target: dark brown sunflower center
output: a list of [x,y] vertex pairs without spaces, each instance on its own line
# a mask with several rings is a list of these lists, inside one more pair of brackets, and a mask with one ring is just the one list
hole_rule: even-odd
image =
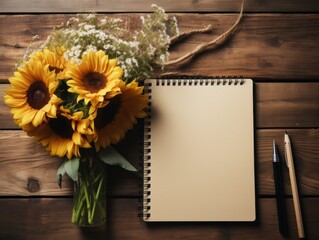
[[104,127],[108,124],[112,122],[114,119],[119,110],[121,102],[121,98],[120,95],[117,95],[117,96],[111,99],[109,104],[107,105],[103,108],[98,109],[97,115],[94,121],[95,126],[99,129],[103,128]]
[[57,67],[51,66],[49,66],[49,71],[55,71],[56,75],[57,74],[62,71],[64,70],[62,69]]
[[86,88],[87,89],[91,92],[97,92],[106,85],[107,80],[105,76],[103,74],[96,72],[89,72],[84,78],[84,84]]
[[56,134],[62,138],[72,139],[73,132],[74,132],[71,125],[71,121],[66,118],[66,117],[60,115],[59,114],[57,118],[53,118],[49,120],[49,124],[51,128]]
[[40,81],[35,81],[30,85],[28,90],[27,91],[27,102],[32,108],[36,109],[40,109],[46,105],[49,101],[50,99],[50,95],[47,87],[44,82]]

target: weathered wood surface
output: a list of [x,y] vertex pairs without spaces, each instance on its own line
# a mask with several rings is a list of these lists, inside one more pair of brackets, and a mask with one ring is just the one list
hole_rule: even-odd
[[319,82],[307,83],[286,83],[259,83],[255,84],[255,123],[257,128],[319,128]]
[[[176,70],[175,74],[184,75],[229,76],[243,76],[252,78],[256,80],[263,79],[286,80],[297,79],[302,80],[317,79],[319,75],[319,49],[316,44],[319,40],[319,15],[315,14],[245,14],[241,24],[231,39],[221,47],[207,52],[193,59],[192,64]],[[17,58],[22,57],[33,36],[38,34],[43,41],[54,26],[59,25],[73,15],[57,14],[49,15],[0,15],[0,81],[5,82],[11,76]],[[199,44],[213,39],[232,25],[236,18],[237,14],[176,14],[181,31],[199,28],[212,24],[215,29],[209,34],[198,34],[185,40],[185,42],[171,49],[171,60],[194,48]],[[121,17],[128,21],[128,29],[135,29],[140,25],[139,14],[125,14],[115,15],[111,15]]]
[[[23,132],[18,130],[2,130],[0,137],[0,167],[2,174],[0,176],[0,196],[27,196],[31,195],[38,196],[53,196],[72,195],[72,185],[70,181],[67,177],[64,178],[62,191],[60,190],[56,182],[56,170],[61,163],[61,159],[54,157],[50,157],[48,153],[37,143]],[[319,129],[299,129],[297,130],[288,130],[293,146],[293,151],[298,180],[301,195],[314,196],[319,196]],[[260,130],[256,131],[256,177],[257,195],[263,196],[268,195],[274,196],[274,187],[272,167],[272,142],[274,138],[278,144],[281,156],[284,160],[284,149],[283,138],[285,129],[279,129],[277,130]],[[110,186],[109,193],[113,196],[139,196],[139,178],[137,173],[128,172],[116,167],[109,168],[109,175]],[[128,132],[127,136],[124,141],[117,145],[117,148],[137,169],[139,165],[139,147],[138,130],[135,129]],[[283,169],[285,186],[285,192],[288,196],[291,194],[288,170],[283,164]]]
[[[44,41],[52,28],[79,12],[89,11],[122,18],[128,22],[127,27],[131,30],[137,29],[140,24],[139,16],[151,11],[151,2],[144,0],[131,1],[127,0],[92,1],[80,0],[72,1],[52,0],[44,1],[2,0],[0,6],[0,84],[0,105],[0,239],[105,239],[283,239],[278,231],[272,168],[272,139],[278,143],[280,156],[284,158],[283,134],[286,129],[291,136],[306,232],[308,239],[319,239],[319,131],[319,57],[319,1],[309,0],[266,0],[262,1],[246,0],[244,17],[233,37],[221,47],[212,50],[195,58],[190,65],[176,70],[175,74],[182,75],[227,76],[243,76],[255,79],[256,174],[257,222],[244,224],[238,223],[172,223],[146,224],[137,217],[139,190],[138,174],[127,172],[119,168],[109,168],[109,178],[110,184],[109,197],[108,225],[99,229],[79,229],[70,223],[72,203],[72,182],[64,176],[62,190],[57,187],[55,173],[62,159],[52,157],[14,124],[8,108],[3,103],[3,89],[8,87],[7,80],[12,74],[16,59],[22,57],[33,36],[38,34]],[[171,59],[177,58],[201,43],[211,40],[231,26],[236,19],[239,8],[239,0],[196,0],[174,1],[158,0],[156,3],[177,17],[181,31],[199,28],[211,24],[215,27],[211,33],[196,35],[171,48]],[[128,132],[126,139],[116,147],[137,168],[139,161],[139,145],[137,128]],[[287,168],[283,167],[290,235],[289,239],[298,239]]]
[[[33,0],[28,1],[18,0],[2,0],[1,2],[0,13],[42,12],[50,13],[61,12],[147,12],[151,11],[151,4],[155,3],[170,12],[231,12],[238,11],[239,7],[240,1],[236,0],[195,0],[184,0],[183,3],[176,1],[159,0],[155,1],[141,0],[135,0],[133,5],[131,0],[119,0],[97,1],[78,0],[74,1],[52,0],[43,1]],[[245,11],[252,12],[311,12],[319,10],[319,5],[317,1],[307,0],[300,1],[298,0],[279,0],[275,1],[269,0],[260,1],[252,0],[245,0]]]
[[[278,230],[275,200],[266,198],[256,199],[259,209],[258,213],[259,217],[257,222],[252,223],[145,223],[137,217],[137,207],[140,205],[136,199],[109,199],[109,204],[108,221],[106,225],[100,228],[78,228],[70,223],[72,204],[72,199],[38,199],[0,199],[0,210],[1,214],[0,223],[0,239],[18,240],[23,239],[27,240],[40,239],[44,237],[49,240],[54,239],[110,239],[114,240],[133,239],[145,240],[154,239],[239,239],[247,240],[252,239],[283,239]],[[319,232],[316,230],[319,223],[318,219],[319,211],[319,198],[308,199],[301,199],[303,209],[304,221],[308,238],[314,240],[319,238]],[[297,239],[297,235],[296,224],[293,211],[292,199],[286,199],[288,214],[290,239]]]
[[[255,83],[255,128],[319,128],[319,82],[285,83]],[[18,126],[13,122],[9,107],[4,104],[4,89],[9,88],[10,84],[0,84],[0,129],[18,129]]]

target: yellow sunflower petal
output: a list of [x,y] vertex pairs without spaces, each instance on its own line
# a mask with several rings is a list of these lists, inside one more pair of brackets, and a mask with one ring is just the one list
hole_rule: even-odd
[[114,69],[117,65],[117,61],[118,63],[117,59],[110,59],[108,62],[106,71],[105,72],[108,76],[110,72],[113,71],[113,67]]
[[9,96],[5,96],[5,105],[6,103],[9,107],[18,108],[23,106],[27,104],[26,103],[25,99],[17,98],[13,98]]
[[45,112],[43,111],[37,111],[37,112],[34,117],[32,121],[32,123],[35,127],[39,125],[43,120],[45,116]]
[[13,77],[9,78],[9,81],[14,88],[16,89],[25,90],[26,92],[27,88],[28,90],[29,84],[27,84],[27,79],[21,76],[21,78],[15,77]]
[[17,98],[25,98],[26,93],[21,91],[20,89],[16,89],[10,88],[12,89],[6,89],[4,90],[6,94],[10,95],[11,96],[15,96]]
[[108,79],[109,81],[117,79],[121,79],[121,78],[123,75],[123,69],[119,67],[117,67],[113,69],[112,73],[110,73],[110,76],[109,74]]
[[67,151],[66,147],[65,142],[60,139],[57,141],[57,144],[58,148],[56,150],[56,155],[60,157],[63,157],[66,153],[66,149]]
[[82,137],[80,133],[78,132],[74,132],[72,136],[72,139],[75,144],[80,145],[81,145],[82,141]]

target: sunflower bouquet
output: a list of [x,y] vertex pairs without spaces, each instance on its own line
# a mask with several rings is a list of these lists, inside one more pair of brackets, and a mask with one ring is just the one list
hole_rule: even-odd
[[154,13],[145,17],[141,17],[142,23],[141,29],[132,33],[126,29],[123,20],[116,18],[100,17],[95,14],[82,14],[72,18],[64,24],[54,29],[44,43],[38,48],[30,46],[14,73],[13,77],[9,78],[12,87],[6,90],[5,103],[10,107],[14,120],[28,135],[32,137],[54,156],[64,158],[63,162],[57,171],[57,181],[61,188],[62,177],[66,172],[75,182],[75,189],[72,222],[81,226],[92,226],[104,223],[106,218],[105,205],[105,164],[120,166],[130,171],[137,170],[111,146],[124,138],[127,131],[132,128],[138,119],[146,116],[144,110],[147,104],[147,100],[143,93],[142,80],[150,76],[154,69],[163,67],[164,62],[168,60],[168,50],[170,38],[178,33],[175,17],[168,17],[162,8],[153,5]]

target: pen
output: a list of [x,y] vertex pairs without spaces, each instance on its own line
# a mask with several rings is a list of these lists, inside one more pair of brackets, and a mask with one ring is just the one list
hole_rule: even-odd
[[275,140],[273,140],[273,170],[274,174],[275,190],[276,196],[277,212],[279,228],[280,233],[284,236],[287,236],[288,232],[286,211],[285,206],[285,202],[283,188],[283,184],[281,174],[281,170],[279,158],[276,145]]
[[284,138],[285,146],[285,150],[286,162],[289,170],[289,174],[293,199],[293,201],[295,213],[297,225],[299,238],[303,238],[305,237],[304,233],[303,222],[301,212],[299,197],[297,185],[295,172],[293,158],[292,154],[291,143],[289,137],[287,133],[285,133]]

